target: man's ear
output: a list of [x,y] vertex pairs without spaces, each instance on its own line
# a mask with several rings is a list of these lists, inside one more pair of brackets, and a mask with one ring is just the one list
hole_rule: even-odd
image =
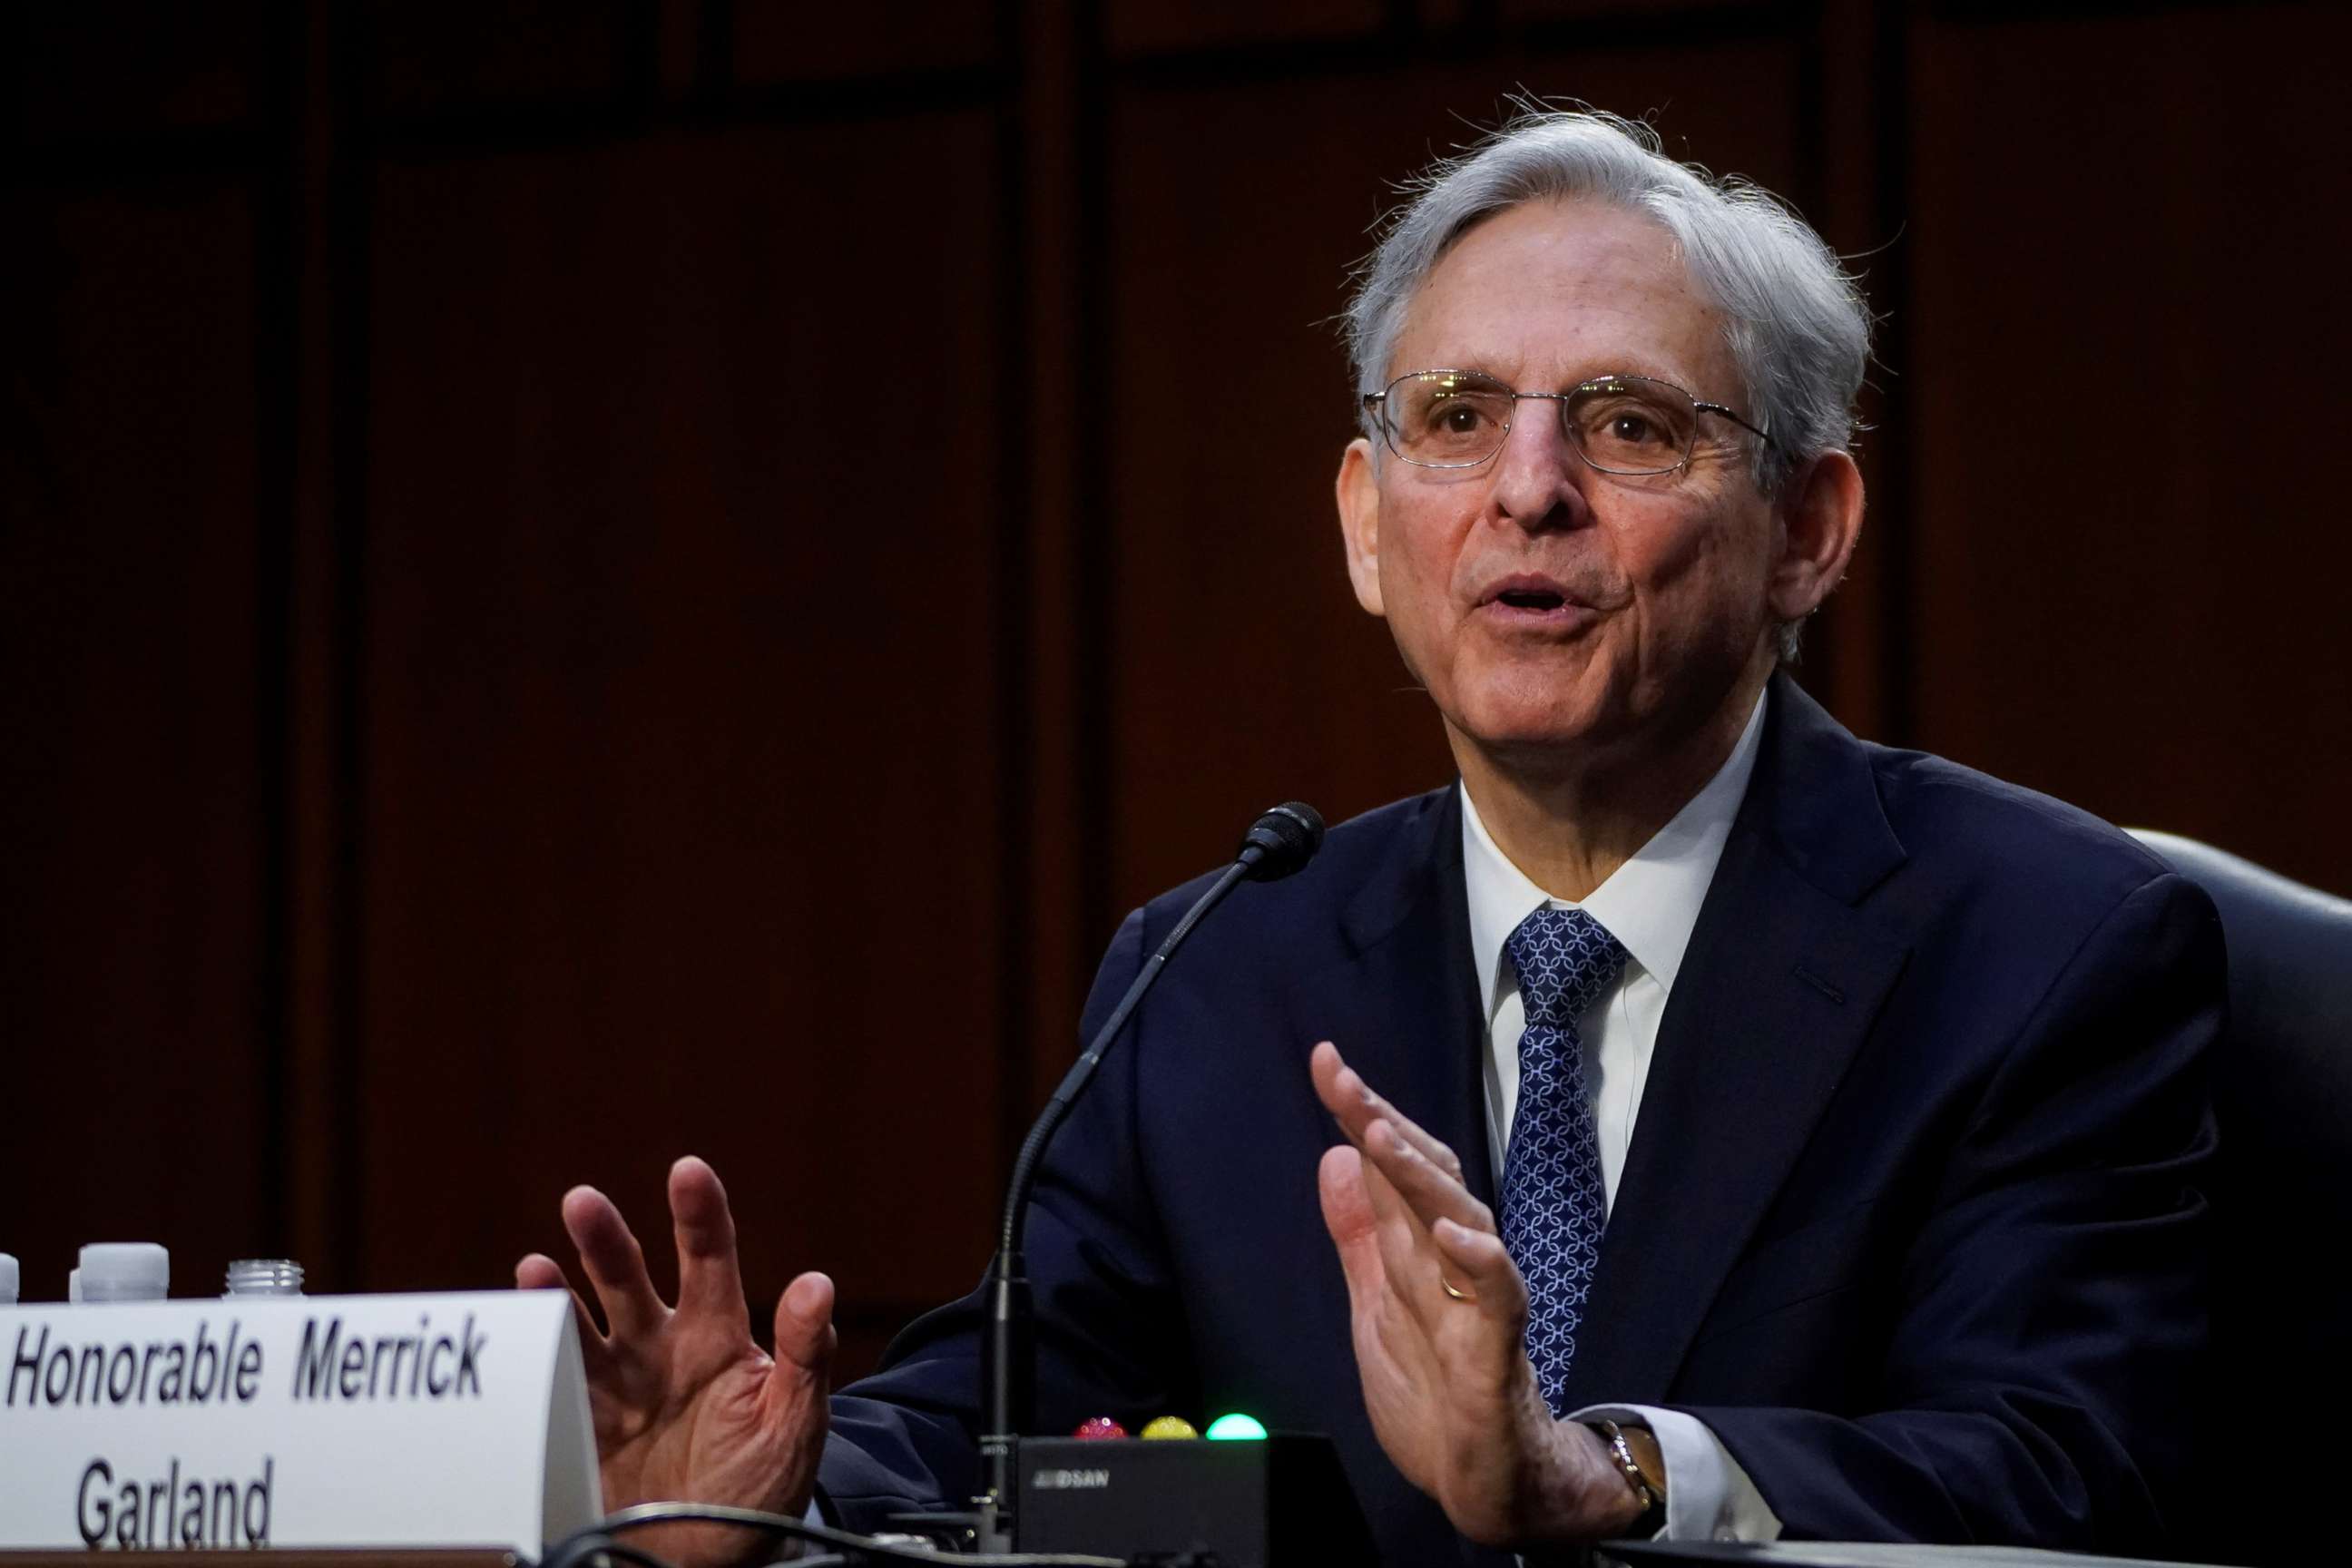
[[1864,505],[1863,479],[1850,453],[1833,450],[1816,458],[1788,479],[1789,489],[1779,505],[1781,551],[1771,570],[1767,588],[1773,618],[1783,623],[1801,620],[1822,605],[1843,576],[1861,531]]
[[1347,556],[1349,574],[1360,606],[1373,616],[1384,615],[1378,563],[1380,496],[1375,456],[1368,440],[1360,437],[1347,446],[1334,487]]

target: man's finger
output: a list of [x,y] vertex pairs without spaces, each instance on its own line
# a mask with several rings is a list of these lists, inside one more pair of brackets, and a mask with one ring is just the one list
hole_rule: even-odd
[[679,1268],[679,1310],[683,1312],[739,1320],[749,1336],[749,1311],[740,1278],[736,1247],[736,1233],[723,1186],[712,1168],[698,1157],[685,1156],[675,1163],[669,1173],[668,1189]]
[[576,1290],[572,1289],[559,1263],[545,1255],[534,1253],[519,1261],[515,1272],[518,1289],[562,1289],[571,1300],[585,1367],[592,1374],[609,1359],[610,1351],[590,1311]]
[[1454,1173],[1436,1165],[1391,1121],[1382,1117],[1370,1123],[1361,1147],[1425,1226],[1442,1218],[1451,1219],[1469,1229],[1494,1231],[1494,1217],[1487,1205],[1475,1197]]
[[1458,1274],[1479,1311],[1505,1332],[1503,1341],[1512,1355],[1521,1354],[1528,1307],[1524,1280],[1497,1235],[1464,1226],[1443,1219],[1431,1228],[1432,1241],[1448,1273]]
[[1443,1290],[1440,1258],[1425,1226],[1375,1162],[1360,1155],[1363,1188],[1377,1222],[1373,1231],[1386,1284],[1413,1317],[1429,1322],[1434,1310],[1451,1304]]
[[1376,1237],[1377,1222],[1363,1184],[1361,1155],[1353,1148],[1344,1144],[1327,1149],[1318,1167],[1318,1194],[1327,1228],[1339,1253],[1351,1295],[1360,1306],[1362,1296],[1381,1289],[1383,1276]]
[[[1412,1214],[1416,1255],[1425,1241],[1427,1226],[1446,1217],[1474,1228],[1494,1230],[1492,1211],[1466,1190],[1460,1161],[1452,1150],[1398,1112],[1348,1066],[1332,1042],[1319,1042],[1310,1056],[1310,1073],[1320,1099],[1351,1141],[1385,1179],[1376,1185],[1365,1182],[1368,1202],[1377,1214],[1384,1193]],[[1442,1265],[1416,1269],[1412,1278],[1435,1278],[1442,1296],[1445,1286],[1474,1295],[1475,1286],[1449,1276],[1454,1272]]]
[[517,1288],[524,1289],[568,1289],[568,1283],[559,1264],[544,1254],[534,1253],[526,1256],[516,1264],[515,1276]]
[[1340,1124],[1347,1136],[1360,1147],[1371,1121],[1387,1119],[1410,1145],[1437,1168],[1459,1182],[1464,1180],[1464,1168],[1454,1151],[1405,1116],[1372,1089],[1369,1083],[1347,1065],[1335,1045],[1328,1041],[1318,1043],[1310,1056],[1310,1074],[1320,1100]]
[[579,1186],[564,1194],[562,1210],[564,1226],[576,1248],[615,1340],[632,1340],[652,1331],[660,1325],[667,1311],[649,1279],[640,1246],[614,1204],[593,1187]]
[[1423,1225],[1370,1152],[1360,1149],[1362,1186],[1380,1232],[1397,1234],[1409,1249],[1426,1245]]

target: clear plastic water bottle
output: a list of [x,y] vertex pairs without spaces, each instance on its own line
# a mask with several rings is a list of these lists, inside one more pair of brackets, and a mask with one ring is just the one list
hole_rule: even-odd
[[86,1303],[157,1301],[168,1297],[169,1260],[167,1249],[156,1243],[94,1243],[79,1248],[79,1266],[74,1272],[74,1300]]
[[226,1271],[225,1298],[278,1296],[298,1297],[303,1295],[304,1270],[299,1263],[283,1259],[244,1259],[230,1262]]

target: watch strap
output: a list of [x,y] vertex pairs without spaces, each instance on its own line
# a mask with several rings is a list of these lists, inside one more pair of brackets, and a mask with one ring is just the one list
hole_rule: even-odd
[[1601,1438],[1609,1455],[1642,1502],[1644,1511],[1627,1535],[1654,1534],[1665,1523],[1666,1483],[1663,1457],[1654,1436],[1643,1426],[1626,1427],[1612,1419],[1598,1418],[1588,1423]]

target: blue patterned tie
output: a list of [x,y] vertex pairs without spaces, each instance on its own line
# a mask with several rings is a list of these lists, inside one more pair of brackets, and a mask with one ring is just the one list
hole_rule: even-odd
[[1506,1149],[1500,1205],[1500,1237],[1525,1279],[1530,1299],[1527,1349],[1547,1403],[1556,1415],[1563,1414],[1565,1385],[1595,1267],[1607,1210],[1595,1121],[1588,1091],[1578,1020],[1619,974],[1628,955],[1606,929],[1581,910],[1541,908],[1529,914],[1505,942],[1517,974],[1527,1023],[1517,1047],[1520,1073],[1517,1104]]

